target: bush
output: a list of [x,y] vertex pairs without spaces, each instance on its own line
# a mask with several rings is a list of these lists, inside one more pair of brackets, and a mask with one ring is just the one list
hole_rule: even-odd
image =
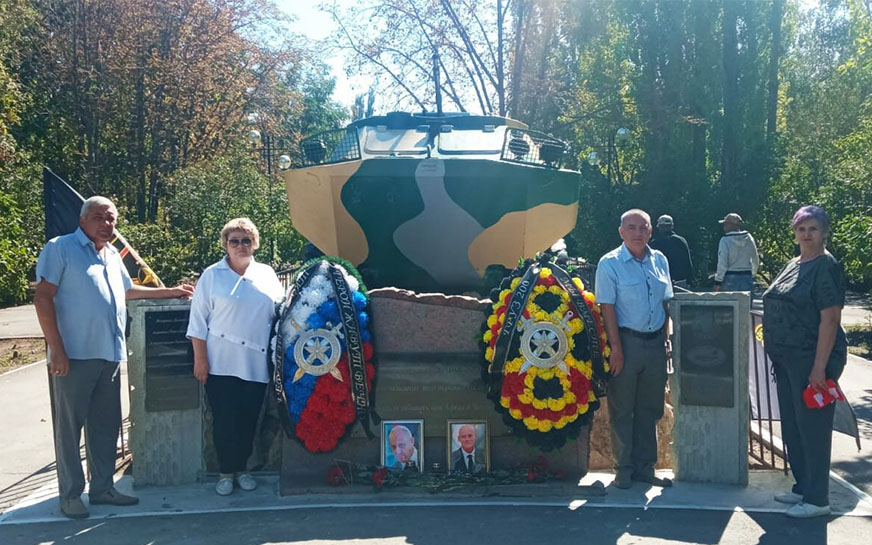
[[10,195],[0,192],[0,217],[4,218],[0,224],[0,304],[16,304],[25,301],[27,294],[27,275],[35,261],[35,256],[28,248],[26,242],[26,232],[24,228],[23,214]]

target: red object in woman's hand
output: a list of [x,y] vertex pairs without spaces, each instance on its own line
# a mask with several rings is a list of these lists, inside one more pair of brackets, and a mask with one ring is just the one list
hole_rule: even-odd
[[835,381],[831,379],[826,380],[827,388],[826,390],[822,392],[816,390],[810,385],[803,391],[803,399],[807,407],[813,409],[820,409],[838,400],[845,400],[845,396]]

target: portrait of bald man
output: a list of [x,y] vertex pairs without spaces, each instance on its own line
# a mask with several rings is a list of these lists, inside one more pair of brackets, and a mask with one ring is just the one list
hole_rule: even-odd
[[422,461],[415,439],[422,437],[423,422],[419,421],[396,421],[394,422],[383,422],[383,430],[386,434],[386,439],[383,448],[384,456],[383,465],[389,469],[422,471]]

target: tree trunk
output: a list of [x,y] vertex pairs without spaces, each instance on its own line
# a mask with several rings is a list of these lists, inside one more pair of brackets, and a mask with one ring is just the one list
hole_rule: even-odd
[[768,92],[766,138],[768,151],[771,157],[775,142],[777,118],[778,94],[779,83],[778,78],[781,49],[781,36],[784,5],[784,0],[773,0],[770,22],[770,29],[772,37],[768,75]]
[[512,91],[509,100],[508,115],[517,115],[518,102],[520,93],[521,81],[521,75],[523,71],[523,41],[525,17],[527,8],[525,0],[517,0],[515,33],[514,54],[512,76]]
[[736,183],[737,149],[737,124],[739,95],[738,74],[737,26],[739,3],[733,0],[724,0],[723,29],[723,68],[724,72],[723,87],[723,134],[721,176],[720,183],[722,194],[729,197],[733,206],[738,200]]

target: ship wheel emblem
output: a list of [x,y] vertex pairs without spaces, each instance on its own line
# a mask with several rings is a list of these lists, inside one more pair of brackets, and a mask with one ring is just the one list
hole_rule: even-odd
[[340,371],[336,366],[340,358],[341,350],[338,338],[342,336],[338,325],[331,329],[316,329],[307,331],[301,334],[297,340],[294,349],[294,360],[298,367],[298,369],[293,379],[294,383],[307,374],[319,377],[329,373],[339,381],[343,380]]
[[564,331],[569,329],[567,324],[571,316],[569,312],[560,325],[547,321],[535,322],[531,319],[522,321],[519,326],[523,331],[520,343],[520,350],[525,360],[520,371],[525,372],[532,366],[542,369],[558,368],[565,373],[569,375],[569,370],[564,362],[568,349],[568,341]]

